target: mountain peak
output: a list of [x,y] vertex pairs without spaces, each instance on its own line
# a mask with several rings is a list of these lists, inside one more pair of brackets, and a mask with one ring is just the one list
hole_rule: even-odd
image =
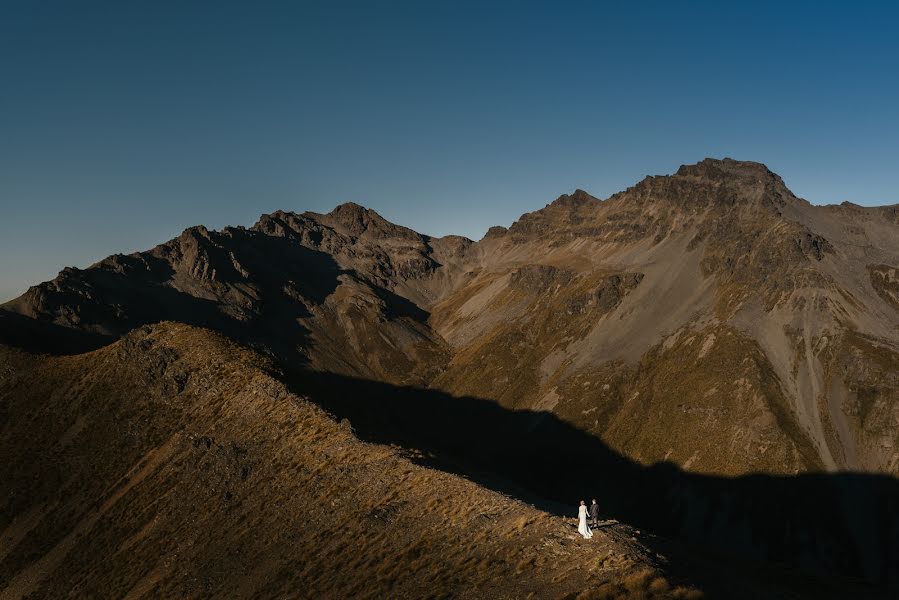
[[578,187],[572,194],[562,194],[547,206],[577,207],[590,201],[598,201],[598,199]]
[[349,201],[338,205],[327,214],[332,216],[345,215],[355,215],[372,214],[380,216],[377,212],[355,202]]
[[347,202],[337,206],[325,216],[333,225],[354,237],[367,235],[378,238],[385,238],[390,237],[418,240],[422,237],[412,230],[395,224],[387,220],[374,210],[352,202]]
[[338,205],[326,215],[351,229],[356,229],[361,225],[363,230],[371,223],[388,223],[383,217],[375,211],[354,202],[347,202]]
[[770,179],[781,181],[780,177],[771,171],[762,163],[750,161],[741,161],[730,158],[717,159],[713,158],[707,158],[695,164],[683,165],[677,170],[675,177],[694,177],[716,181],[732,179]]
[[667,205],[698,207],[703,206],[765,206],[776,209],[796,200],[779,175],[773,172],[764,164],[750,161],[740,161],[729,158],[718,159],[707,158],[694,164],[682,165],[673,175],[648,176],[632,187],[611,197],[627,201],[662,202]]

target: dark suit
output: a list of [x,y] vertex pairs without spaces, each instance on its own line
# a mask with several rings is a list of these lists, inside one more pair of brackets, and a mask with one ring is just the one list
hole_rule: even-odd
[[598,504],[593,502],[589,508],[589,513],[591,520],[591,524],[595,527],[598,523]]

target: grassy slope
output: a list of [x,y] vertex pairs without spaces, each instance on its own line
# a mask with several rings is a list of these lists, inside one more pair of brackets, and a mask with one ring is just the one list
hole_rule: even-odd
[[165,324],[138,330],[117,343],[87,355],[43,359],[4,348],[0,352],[0,552],[0,598],[94,597],[448,597],[641,597],[689,597],[693,592],[675,590],[661,577],[647,551],[619,529],[603,530],[587,543],[574,534],[572,524],[456,476],[413,464],[399,449],[359,442],[346,422],[338,423],[310,402],[290,394],[270,373],[270,365],[262,358],[211,333],[182,325]]

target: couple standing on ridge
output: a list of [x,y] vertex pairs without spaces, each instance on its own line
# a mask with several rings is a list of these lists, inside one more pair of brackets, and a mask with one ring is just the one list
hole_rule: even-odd
[[590,507],[588,508],[583,500],[580,501],[578,516],[579,520],[578,527],[578,532],[586,539],[592,538],[593,534],[587,523],[588,512],[593,526],[596,527],[598,524],[598,505],[596,499],[593,499]]

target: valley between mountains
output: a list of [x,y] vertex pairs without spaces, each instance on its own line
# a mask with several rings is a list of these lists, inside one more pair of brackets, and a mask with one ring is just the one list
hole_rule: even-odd
[[[817,206],[795,196],[778,176],[759,163],[706,159],[601,200],[579,190],[475,241],[456,236],[433,238],[394,224],[358,204],[342,204],[328,214],[280,212],[262,216],[254,226],[211,231],[199,225],[146,252],[111,256],[86,269],[66,268],[56,279],[33,287],[0,309],[0,493],[0,597],[110,596],[361,597],[699,597],[880,597],[899,587],[899,207]],[[578,499],[594,496],[613,523],[586,542],[570,526]]]

